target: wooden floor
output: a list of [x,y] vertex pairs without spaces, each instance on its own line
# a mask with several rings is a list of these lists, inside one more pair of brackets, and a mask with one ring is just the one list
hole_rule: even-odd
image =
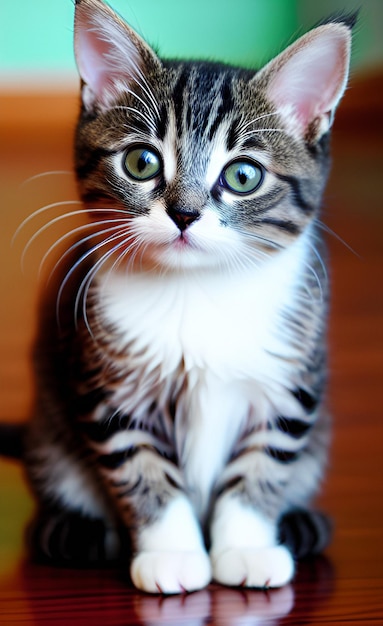
[[[382,81],[378,89],[373,80],[358,85],[349,92],[337,115],[334,138],[334,164],[323,213],[323,221],[336,233],[328,237],[331,256],[333,295],[329,338],[331,347],[331,381],[328,398],[334,415],[334,434],[330,467],[318,504],[333,516],[336,526],[334,541],[324,557],[299,565],[296,579],[290,587],[268,593],[225,589],[212,586],[207,590],[184,597],[149,597],[131,590],[122,575],[114,571],[84,571],[58,570],[29,563],[23,550],[22,533],[33,506],[18,465],[0,460],[0,624],[127,625],[134,624],[161,625],[350,624],[383,624],[383,400],[382,385],[383,363],[383,213],[382,186],[383,180],[381,107]],[[1,200],[0,249],[1,259],[0,382],[1,388],[0,419],[21,420],[27,415],[32,393],[29,371],[28,351],[33,331],[39,259],[60,232],[55,226],[30,243],[24,258],[24,274],[20,269],[20,256],[30,237],[48,218],[38,216],[21,231],[11,248],[12,235],[20,222],[39,207],[56,202],[76,199],[75,185],[70,173],[56,173],[23,183],[28,178],[42,172],[71,170],[71,127],[77,100],[70,95],[61,99],[53,99],[49,110],[40,98],[4,98],[1,130],[0,181]],[[52,219],[62,212],[62,207],[47,209]],[[68,205],[64,210],[72,210],[76,205]]]

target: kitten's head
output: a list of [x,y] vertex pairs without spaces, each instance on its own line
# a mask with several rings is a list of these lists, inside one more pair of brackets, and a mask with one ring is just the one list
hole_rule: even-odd
[[257,264],[295,241],[317,214],[328,169],[328,136],[335,109],[344,91],[348,72],[352,19],[339,19],[322,25],[305,35],[257,72],[206,62],[162,62],[151,48],[101,0],[79,0],[76,5],[75,36],[76,59],[82,80],[82,109],[77,132],[76,165],[82,197],[93,219],[99,221],[104,239],[97,249],[106,259],[113,258],[118,267],[129,266],[136,261],[145,267],[173,270]]

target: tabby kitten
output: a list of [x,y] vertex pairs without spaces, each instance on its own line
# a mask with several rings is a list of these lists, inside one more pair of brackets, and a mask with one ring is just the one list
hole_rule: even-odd
[[82,82],[82,106],[76,136],[76,170],[81,198],[89,216],[89,226],[61,258],[57,289],[44,296],[35,355],[37,389],[35,413],[25,441],[27,472],[40,505],[29,534],[39,557],[73,564],[119,560],[129,566],[133,585],[148,592],[178,593],[203,588],[212,579],[223,584],[262,588],[283,586],[294,577],[294,558],[320,550],[326,541],[327,523],[321,515],[305,510],[321,479],[328,440],[328,417],[322,402],[325,375],[326,273],[317,217],[329,165],[329,133],[335,110],[346,86],[353,17],[332,19],[303,36],[258,72],[207,62],[164,61],[101,0],[80,0],[76,2],[75,51]]

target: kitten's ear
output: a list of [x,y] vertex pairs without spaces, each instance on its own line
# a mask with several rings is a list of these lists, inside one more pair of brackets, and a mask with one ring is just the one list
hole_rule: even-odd
[[84,84],[83,89],[83,101],[86,108],[90,109],[96,104],[103,108],[108,107],[122,89],[124,85],[128,86],[134,82],[143,82],[143,76],[161,68],[161,62],[149,46],[121,19],[105,4],[100,0],[76,0],[75,19],[75,34],[74,43],[76,60],[79,72]]
[[270,62],[256,75],[255,79],[265,81],[267,98],[271,100],[283,118],[290,133],[311,141],[316,141],[330,128],[336,108],[344,92],[348,77],[351,43],[351,30],[355,19],[324,24],[307,33]]

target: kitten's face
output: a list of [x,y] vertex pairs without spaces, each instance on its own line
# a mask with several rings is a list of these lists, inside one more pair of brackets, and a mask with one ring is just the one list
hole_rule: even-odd
[[[122,95],[114,105],[85,126],[80,133],[83,152],[91,136],[93,151],[104,151],[90,177],[84,179],[84,189],[99,196],[98,208],[105,204],[126,212],[127,237],[126,242],[131,252],[124,257],[127,262],[134,254],[139,262],[164,268],[201,268],[229,264],[259,263],[268,252],[284,246],[301,231],[315,209],[315,202],[307,213],[295,205],[291,185],[283,178],[287,173],[298,176],[306,164],[308,180],[315,178],[316,168],[301,145],[286,134],[280,119],[259,97],[255,87],[236,77],[234,72],[207,65],[164,68],[162,78],[150,86],[150,97],[141,89]],[[315,184],[310,182],[305,190],[308,204]],[[119,242],[118,254],[127,249],[124,242]]]
[[[258,74],[209,63],[162,63],[141,39],[97,0],[81,0],[77,23],[77,58],[84,79],[83,96],[84,105],[77,136],[77,168],[82,196],[92,215],[107,231],[99,253],[121,268],[133,264],[163,270],[259,265],[270,255],[294,241],[316,214],[327,171],[326,133],[329,125],[331,107],[322,106],[324,113],[308,111],[306,100],[300,108],[283,97],[292,76],[275,81],[275,70],[281,63],[279,56]],[[100,54],[101,70],[89,65],[96,51]]]

